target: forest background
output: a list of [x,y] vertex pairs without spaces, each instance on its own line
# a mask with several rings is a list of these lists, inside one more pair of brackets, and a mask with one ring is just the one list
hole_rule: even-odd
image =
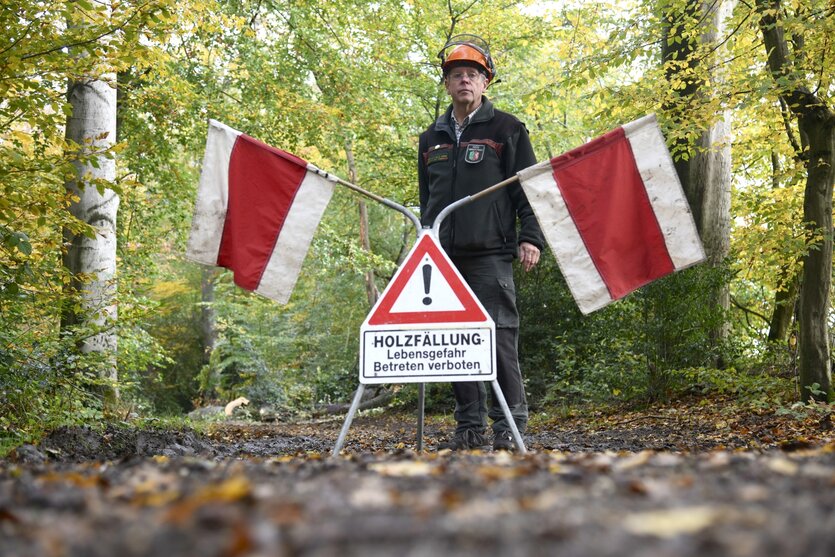
[[[489,42],[502,80],[486,92],[496,104],[526,122],[539,160],[555,156],[651,111],[659,116],[709,257],[709,262],[659,281],[589,316],[580,315],[549,252],[535,271],[516,275],[522,320],[520,356],[532,409],[551,413],[575,403],[656,400],[685,394],[728,393],[744,404],[780,411],[793,404],[823,404],[831,397],[829,292],[831,283],[835,6],[825,0],[660,0],[528,2],[413,0],[350,1],[74,0],[3,2],[0,17],[0,444],[7,446],[67,421],[93,422],[105,417],[181,415],[197,406],[247,396],[255,407],[286,415],[309,414],[348,400],[357,385],[358,327],[412,243],[415,229],[400,215],[345,190],[337,191],[318,230],[290,303],[284,306],[237,289],[226,271],[202,268],[183,260],[209,117],[220,121],[404,205],[417,207],[416,138],[446,107],[437,53],[454,33],[477,33]],[[72,96],[79,89],[114,92],[113,133],[72,134],[80,108]],[[416,390],[391,385],[380,393],[389,405],[414,405]],[[84,272],[71,262],[93,246],[113,254]],[[450,409],[449,386],[434,383],[428,390],[430,408]],[[95,212],[107,204],[113,214],[105,218]]]

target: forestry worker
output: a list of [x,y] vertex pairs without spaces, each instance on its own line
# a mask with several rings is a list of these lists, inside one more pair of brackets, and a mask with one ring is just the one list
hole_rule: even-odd
[[[487,44],[476,35],[457,35],[441,51],[444,86],[451,99],[451,106],[419,138],[418,166],[421,219],[423,226],[431,226],[441,210],[454,201],[485,189],[534,164],[536,160],[525,126],[514,116],[496,109],[484,93],[497,74]],[[442,223],[439,234],[441,244],[496,324],[497,378],[520,433],[524,433],[528,418],[527,404],[518,358],[518,339],[519,321],[512,267],[513,258],[518,257],[523,268],[528,272],[538,263],[543,245],[543,236],[528,200],[519,184],[515,183],[452,212]],[[486,385],[482,382],[454,382],[453,387],[456,403],[454,416],[458,424],[452,438],[437,447],[455,450],[482,448],[488,445],[487,416],[492,420],[493,450],[512,450],[515,446],[509,425],[494,395],[488,413]]]

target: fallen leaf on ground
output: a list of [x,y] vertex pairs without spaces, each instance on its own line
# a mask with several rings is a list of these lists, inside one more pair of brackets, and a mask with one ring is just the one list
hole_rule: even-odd
[[369,469],[382,475],[387,476],[400,477],[423,476],[430,474],[435,467],[426,462],[417,460],[411,461],[379,462],[369,465]]
[[166,519],[174,523],[182,523],[188,520],[196,510],[205,505],[211,504],[236,502],[250,496],[252,492],[252,487],[248,479],[243,476],[235,476],[216,484],[209,484],[196,493],[171,507],[166,514]]
[[625,517],[624,526],[632,534],[653,536],[663,538],[670,538],[684,534],[694,534],[710,526],[719,520],[721,514],[718,508],[707,506],[696,506],[635,513]]
[[787,459],[779,457],[775,457],[768,461],[768,468],[773,471],[780,474],[792,476],[797,474],[799,468],[798,464]]

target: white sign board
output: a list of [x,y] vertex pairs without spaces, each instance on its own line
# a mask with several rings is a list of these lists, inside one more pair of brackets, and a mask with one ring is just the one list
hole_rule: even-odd
[[495,325],[492,320],[431,233],[425,232],[418,240],[360,328],[360,383],[446,382],[482,380],[491,381],[496,380],[495,361]]
[[362,331],[363,358],[361,383],[428,382],[433,381],[490,380],[494,379],[493,368],[493,328],[486,326],[481,328],[429,329],[371,329]]

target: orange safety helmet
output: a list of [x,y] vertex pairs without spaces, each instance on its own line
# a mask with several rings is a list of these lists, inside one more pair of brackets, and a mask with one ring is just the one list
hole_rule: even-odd
[[[490,53],[488,44],[480,36],[469,34],[459,34],[450,39],[438,54],[442,61],[442,69],[445,76],[454,64],[464,62],[469,62],[481,67],[486,72],[488,85],[494,79],[497,73]],[[450,47],[455,47],[447,56],[445,53]]]

